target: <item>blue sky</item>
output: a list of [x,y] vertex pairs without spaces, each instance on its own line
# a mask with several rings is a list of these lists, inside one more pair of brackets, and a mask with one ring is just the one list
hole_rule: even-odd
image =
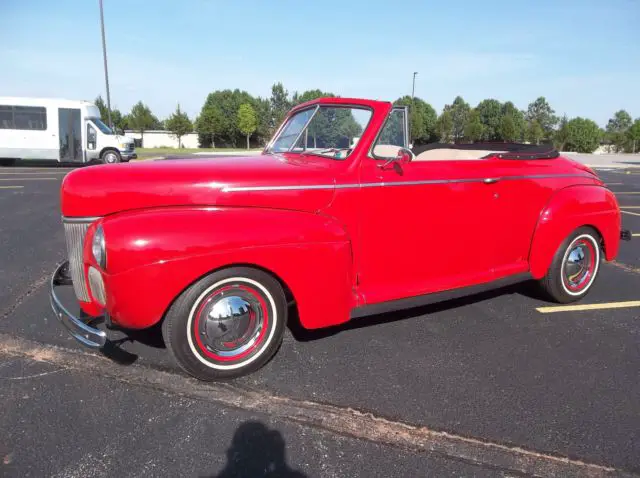
[[[560,114],[590,117],[603,126],[616,109],[626,108],[634,118],[640,116],[640,2],[633,0],[465,0],[438,2],[400,0],[387,1],[331,0],[316,1],[172,0],[104,0],[112,104],[125,112],[138,100],[146,102],[161,119],[171,113],[178,102],[191,116],[197,114],[209,91],[238,87],[255,95],[268,96],[273,82],[281,81],[290,92],[318,88],[340,95],[392,100],[411,92],[412,71],[418,71],[416,95],[431,103],[438,111],[460,93],[472,105],[487,97],[514,101],[520,109],[542,94]],[[104,91],[98,0],[0,0],[0,96],[48,96],[91,100]]]

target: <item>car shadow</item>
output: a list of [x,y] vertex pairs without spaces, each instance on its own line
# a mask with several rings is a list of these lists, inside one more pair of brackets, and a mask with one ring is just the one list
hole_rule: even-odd
[[140,330],[123,329],[116,327],[106,327],[113,332],[109,336],[117,335],[115,337],[111,337],[101,350],[102,354],[108,358],[121,365],[130,365],[138,360],[139,355],[128,351],[123,348],[124,344],[136,342],[152,348],[163,349],[167,347],[162,336],[161,322],[149,328]]
[[288,326],[295,340],[302,342],[318,340],[338,334],[345,331],[375,326],[380,324],[406,320],[457,308],[495,298],[504,295],[519,294],[535,300],[548,300],[535,281],[527,281],[522,283],[507,286],[493,290],[423,306],[372,315],[351,320],[343,324],[320,329],[305,329],[301,324],[294,309],[290,311],[290,320]]
[[259,421],[248,421],[240,425],[235,431],[231,444],[226,453],[227,461],[222,471],[215,475],[201,475],[205,478],[238,478],[242,477],[295,478],[307,478],[306,474],[290,468],[286,461],[286,445],[282,434],[277,430],[270,429]]

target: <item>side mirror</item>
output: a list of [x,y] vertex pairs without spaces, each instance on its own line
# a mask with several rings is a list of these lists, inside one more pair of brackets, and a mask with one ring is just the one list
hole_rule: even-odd
[[406,148],[399,148],[399,149],[395,158],[390,158],[382,164],[378,164],[378,168],[385,170],[391,165],[393,165],[393,168],[397,170],[398,165],[406,164],[412,161],[415,157],[414,153],[410,150]]
[[405,148],[402,148],[398,151],[397,156],[397,161],[402,164],[405,164],[411,162],[415,157],[414,153],[409,149]]

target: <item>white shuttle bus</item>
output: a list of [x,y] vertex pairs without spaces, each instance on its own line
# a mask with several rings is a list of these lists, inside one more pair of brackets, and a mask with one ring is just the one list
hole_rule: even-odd
[[70,100],[9,97],[0,97],[0,163],[10,163],[16,160],[46,160],[69,163],[86,163],[98,161],[106,163],[115,163],[136,158],[133,138],[118,135],[101,120],[99,109],[91,102]]

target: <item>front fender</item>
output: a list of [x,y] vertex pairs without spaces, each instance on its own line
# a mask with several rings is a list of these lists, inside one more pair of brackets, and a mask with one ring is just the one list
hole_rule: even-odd
[[286,210],[251,208],[163,208],[119,214],[105,218],[103,224],[107,247],[107,272],[104,279],[108,297],[106,307],[114,322],[128,328],[146,328],[158,322],[174,299],[187,287],[199,278],[214,270],[233,265],[252,265],[271,271],[288,286],[296,300],[301,323],[308,328],[322,327],[347,321],[353,300],[351,244],[345,230],[335,220],[317,214]]
[[533,277],[537,279],[542,278],[546,273],[558,248],[571,232],[582,226],[592,226],[599,232],[603,239],[605,256],[607,260],[612,260],[616,257],[619,247],[621,223],[621,216],[618,204],[614,194],[604,187],[592,185],[576,185],[559,190],[552,197],[541,213],[533,237],[529,256],[530,270]]

